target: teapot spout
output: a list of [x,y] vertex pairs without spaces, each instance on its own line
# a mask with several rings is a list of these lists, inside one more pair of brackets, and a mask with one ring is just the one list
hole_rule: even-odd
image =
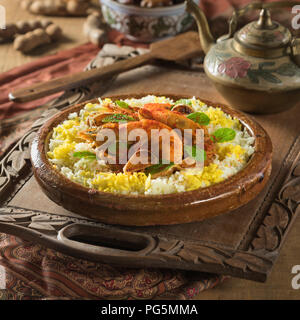
[[202,48],[205,53],[206,54],[209,50],[215,43],[215,41],[210,31],[210,30],[207,19],[203,11],[195,4],[193,0],[187,0],[185,1],[186,5],[186,11],[192,14],[192,15],[196,21],[198,28],[200,40],[200,43]]

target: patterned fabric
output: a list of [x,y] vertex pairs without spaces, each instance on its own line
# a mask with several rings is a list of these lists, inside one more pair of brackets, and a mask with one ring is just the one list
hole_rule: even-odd
[[0,289],[0,300],[9,299],[19,300],[28,299],[146,299],[191,299],[205,289],[212,288],[226,278],[222,276],[187,272],[172,270],[148,269],[131,269],[112,266],[69,257],[45,247],[27,242],[13,236],[0,234],[0,272],[5,279],[6,289]]
[[[226,279],[224,276],[172,270],[144,269],[129,269],[96,263],[67,256],[42,246],[24,241],[16,237],[3,234],[0,234],[0,300],[9,299],[19,300],[26,299],[167,299],[192,299],[202,291],[215,286]],[[18,105],[8,101],[7,94],[12,88],[16,88],[24,84],[29,85],[37,81],[49,80],[70,73],[80,71],[95,56],[99,49],[90,43],[79,47],[61,52],[56,55],[46,57],[7,72],[0,75],[0,120],[0,157],[9,147],[12,143],[21,137],[37,116],[35,112],[24,112],[36,109],[37,105],[44,104],[50,97],[36,101]],[[251,0],[202,0],[201,5],[208,17],[212,19],[211,28],[215,37],[220,36],[228,31],[227,21],[233,9],[248,4]],[[290,27],[290,15],[288,11],[279,10],[272,17]],[[110,40],[120,45],[133,45],[120,34],[112,31],[110,35]],[[249,21],[249,17],[240,22],[243,24]],[[134,44],[145,49],[147,45]]]

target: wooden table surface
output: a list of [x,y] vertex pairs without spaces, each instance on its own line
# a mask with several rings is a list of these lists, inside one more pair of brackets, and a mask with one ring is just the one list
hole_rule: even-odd
[[[300,265],[300,215],[296,220],[294,225],[282,249],[278,260],[271,274],[266,283],[258,283],[246,280],[230,278],[220,285],[213,289],[204,291],[196,297],[199,299],[300,299],[300,290],[293,289],[291,283],[294,276],[291,271],[294,265]],[[59,43],[47,47],[47,50],[36,50],[33,55],[24,55],[14,50],[11,44],[2,44],[0,47],[0,72],[4,72],[12,68],[34,60],[46,55],[55,53],[61,50],[74,47],[87,41],[82,32],[82,25],[85,18],[55,17],[48,18],[62,27],[65,35],[65,40]],[[20,0],[1,0],[1,4],[6,8],[7,16],[7,22],[18,22],[16,21],[31,19],[36,17],[21,9],[19,5]]]
[[12,68],[34,60],[46,55],[53,54],[61,50],[68,49],[87,42],[87,40],[83,34],[82,27],[85,17],[46,17],[34,15],[20,8],[20,4],[21,0],[1,0],[0,4],[6,8],[6,19],[7,23],[13,23],[15,22],[39,18],[50,20],[58,25],[63,29],[64,39],[58,43],[54,43],[46,46],[46,49],[36,49],[31,55],[24,55],[21,53],[16,51],[10,43],[0,45],[0,72],[4,72]]

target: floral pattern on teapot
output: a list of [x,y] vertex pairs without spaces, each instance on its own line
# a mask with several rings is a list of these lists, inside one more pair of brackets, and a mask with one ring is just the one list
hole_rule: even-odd
[[205,66],[209,73],[215,77],[220,79],[229,80],[234,83],[251,87],[258,87],[261,89],[268,87],[274,88],[274,85],[286,85],[295,86],[295,84],[300,84],[300,68],[286,57],[283,57],[279,59],[270,59],[268,60],[259,58],[251,57],[251,59],[240,54],[233,50],[230,39],[230,41],[221,41],[214,46],[207,55],[205,59],[206,61]]
[[224,74],[225,74],[231,78],[239,78],[237,77],[243,78],[247,76],[247,73],[250,67],[251,67],[251,63],[248,61],[242,58],[238,57],[232,57],[218,65],[218,69],[219,73]]

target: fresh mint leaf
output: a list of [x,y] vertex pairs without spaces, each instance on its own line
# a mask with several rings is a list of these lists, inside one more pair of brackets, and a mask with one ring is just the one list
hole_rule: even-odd
[[196,113],[192,113],[188,115],[187,114],[187,119],[188,118],[201,125],[205,125],[205,126],[209,124],[210,123],[210,119],[205,113],[201,112],[194,112]]
[[214,142],[222,143],[223,142],[227,142],[232,140],[235,138],[236,134],[235,130],[234,130],[230,128],[220,128],[215,131],[212,136]]
[[117,104],[119,107],[130,110],[130,107],[125,101],[117,100],[116,99],[115,104]]
[[168,169],[172,167],[174,164],[173,162],[169,162],[171,163],[167,165],[161,163],[153,165],[145,169],[145,174],[151,174],[153,175],[160,172]]
[[84,151],[80,152],[75,152],[73,153],[73,157],[80,158],[96,159],[96,154],[88,151]]

